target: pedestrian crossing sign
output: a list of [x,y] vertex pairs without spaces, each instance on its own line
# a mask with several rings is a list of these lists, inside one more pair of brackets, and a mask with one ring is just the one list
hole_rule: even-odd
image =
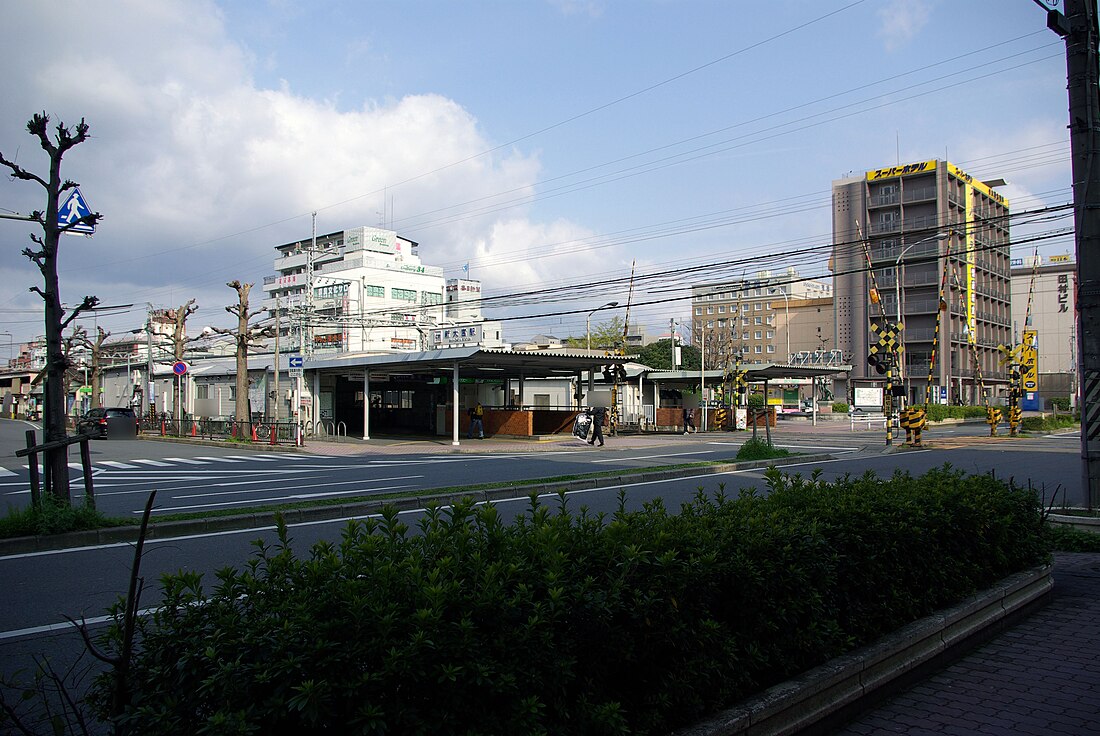
[[78,187],[74,187],[68,198],[58,210],[57,226],[65,232],[92,235],[95,231],[95,222],[84,220],[93,214]]

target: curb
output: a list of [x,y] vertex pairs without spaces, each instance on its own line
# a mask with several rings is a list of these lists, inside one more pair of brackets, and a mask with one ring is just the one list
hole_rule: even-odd
[[1047,521],[1052,524],[1067,526],[1083,531],[1091,533],[1100,534],[1100,517],[1095,517],[1079,516],[1064,514],[1056,514],[1052,513],[1047,516]]
[[849,654],[842,655],[697,724],[674,732],[673,736],[770,736],[782,734],[825,734],[894,693],[937,670],[1048,603],[1053,593],[1052,565],[1043,565],[1008,577],[959,604],[919,620]]
[[[625,475],[588,478],[558,482],[528,482],[521,485],[447,493],[437,493],[427,489],[420,495],[327,506],[288,509],[281,512],[288,525],[378,514],[387,506],[393,506],[402,511],[421,509],[431,504],[448,505],[470,496],[480,503],[520,498],[536,493],[541,496],[566,492],[616,487],[627,484],[665,480],[698,475],[714,475],[739,470],[748,470],[835,459],[831,454],[821,453],[765,460],[678,469],[664,469]],[[53,535],[22,537],[0,540],[0,556],[112,544],[136,542],[139,531],[137,524]],[[191,520],[150,522],[146,539],[160,540],[212,532],[274,527],[276,512],[259,512]]]

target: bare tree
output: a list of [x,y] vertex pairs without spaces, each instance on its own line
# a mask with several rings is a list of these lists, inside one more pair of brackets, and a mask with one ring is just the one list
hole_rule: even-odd
[[251,421],[248,398],[249,379],[248,374],[248,350],[255,346],[260,337],[271,337],[275,332],[270,328],[260,328],[250,324],[250,320],[265,310],[259,309],[249,312],[249,292],[253,285],[235,280],[226,284],[236,291],[238,296],[238,304],[225,307],[226,311],[237,316],[238,324],[236,331],[220,328],[212,328],[220,334],[234,335],[236,343],[236,380],[235,415],[240,431],[239,437],[251,437]]
[[[49,117],[45,112],[34,115],[27,125],[28,132],[37,139],[50,160],[48,177],[44,179],[0,155],[0,163],[7,167],[15,178],[38,183],[46,192],[46,209],[32,212],[31,217],[42,228],[43,234],[29,236],[38,249],[25,248],[22,253],[38,267],[43,277],[43,287],[30,287],[44,300],[44,323],[47,357],[43,420],[44,440],[48,442],[64,439],[66,435],[64,377],[69,364],[62,350],[62,335],[65,328],[82,312],[99,304],[95,296],[85,296],[81,304],[67,314],[61,304],[57,266],[58,249],[61,234],[79,226],[97,223],[101,217],[97,212],[60,226],[58,212],[61,194],[79,185],[71,180],[62,181],[60,171],[63,157],[69,150],[87,139],[89,127],[83,119],[73,128],[57,123],[53,140],[49,133]],[[70,502],[70,495],[67,447],[61,446],[44,451],[44,463],[49,481],[48,490],[65,503]]]
[[[196,299],[190,299],[186,303],[175,309],[164,310],[164,315],[173,322],[173,330],[171,340],[174,362],[184,361],[187,345],[190,341],[186,336],[186,319],[198,310]],[[180,385],[177,380],[173,385],[173,407],[181,408]]]

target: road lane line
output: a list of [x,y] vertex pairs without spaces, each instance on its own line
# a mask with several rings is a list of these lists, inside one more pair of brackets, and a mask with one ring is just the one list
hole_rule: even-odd
[[242,462],[241,460],[218,456],[196,456],[196,460],[203,460],[211,462],[224,463],[238,463]]
[[205,465],[210,463],[202,460],[187,458],[167,457],[163,460],[175,463],[179,463],[197,465]]
[[235,455],[231,456],[223,456],[227,459],[236,459],[244,461],[273,462],[280,460],[278,458],[260,455],[252,455],[246,456]]
[[15,472],[2,467],[0,467],[0,477],[5,477],[18,475]]
[[171,463],[148,459],[137,459],[130,462],[132,462],[155,467],[170,467],[173,465]]
[[[279,502],[305,500],[356,494],[367,494],[393,490],[398,490],[411,487],[409,484],[373,488],[363,488],[331,492],[307,494],[296,494],[284,496],[258,498],[235,501],[219,502],[181,506],[156,508],[155,512],[168,512],[191,511],[198,509],[240,505],[244,503],[275,503]],[[142,511],[133,511],[134,514],[145,513]]]

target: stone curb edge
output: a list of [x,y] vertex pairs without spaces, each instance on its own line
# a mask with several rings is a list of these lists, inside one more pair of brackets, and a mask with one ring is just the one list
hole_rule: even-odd
[[672,736],[772,736],[792,734],[825,734],[887,696],[933,672],[1050,601],[1053,586],[1052,565],[1043,565],[1008,577],[959,604],[919,620],[849,654],[840,656],[701,722],[675,732]]
[[[667,469],[616,476],[608,476],[553,483],[536,483],[455,493],[430,493],[412,497],[284,510],[282,515],[288,525],[357,517],[379,514],[385,506],[392,505],[403,511],[425,508],[428,504],[449,505],[469,496],[482,503],[524,497],[532,493],[545,494],[616,487],[621,485],[664,480],[695,475],[714,475],[737,470],[747,470],[836,459],[832,455],[823,453],[766,460],[677,469]],[[0,540],[0,556],[104,545],[136,542],[139,530],[137,526],[122,526],[44,536],[22,537]],[[222,531],[267,528],[275,525],[275,512],[264,512],[150,524],[147,539],[166,539]]]

